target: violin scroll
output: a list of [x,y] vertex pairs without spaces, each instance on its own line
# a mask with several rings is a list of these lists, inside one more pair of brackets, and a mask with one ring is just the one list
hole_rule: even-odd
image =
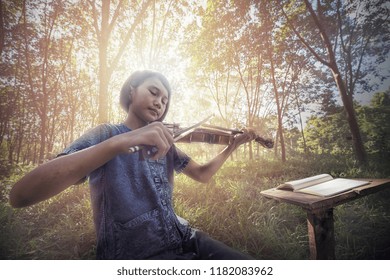
[[270,149],[274,147],[274,143],[272,139],[266,139],[262,137],[257,135],[257,137],[253,140],[255,141],[263,146],[263,147],[268,148]]

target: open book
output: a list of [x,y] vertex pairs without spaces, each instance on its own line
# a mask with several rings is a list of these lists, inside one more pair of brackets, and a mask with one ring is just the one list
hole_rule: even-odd
[[301,179],[287,182],[278,186],[277,189],[288,190],[320,196],[326,197],[341,193],[363,185],[369,184],[369,181],[363,181],[351,179],[338,178],[334,179],[331,175],[327,174],[323,174]]

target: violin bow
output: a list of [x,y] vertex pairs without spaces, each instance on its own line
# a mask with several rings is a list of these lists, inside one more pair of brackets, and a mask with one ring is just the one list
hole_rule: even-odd
[[204,123],[208,121],[215,116],[213,115],[211,115],[209,116],[203,120],[189,127],[183,129],[174,134],[174,140],[175,142],[179,140],[189,134],[197,128],[204,124]]

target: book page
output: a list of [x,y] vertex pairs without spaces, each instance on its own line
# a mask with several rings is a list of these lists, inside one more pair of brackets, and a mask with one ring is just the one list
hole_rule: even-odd
[[299,190],[298,192],[316,195],[319,196],[330,196],[344,192],[363,185],[369,184],[369,181],[365,181],[353,180],[351,179],[338,178],[333,180],[325,182],[303,189]]
[[333,179],[332,175],[326,174],[322,174],[318,175],[302,179],[287,182],[283,184],[278,186],[277,189],[288,189],[296,191],[313,185],[328,181]]

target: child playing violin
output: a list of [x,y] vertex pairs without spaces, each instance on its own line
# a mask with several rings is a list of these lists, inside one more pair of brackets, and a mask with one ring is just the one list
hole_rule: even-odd
[[[13,207],[25,207],[49,198],[61,192],[70,186],[83,182],[88,176],[89,180],[94,221],[97,237],[97,259],[249,259],[251,258],[235,250],[180,221],[175,214],[172,203],[173,176],[175,171],[186,175],[197,181],[206,182],[214,175],[234,150],[240,145],[254,139],[255,135],[251,130],[236,137],[224,150],[208,163],[200,165],[176,147],[171,131],[162,124],[170,105],[171,89],[167,80],[161,73],[146,70],[133,73],[125,82],[120,92],[120,104],[127,113],[126,119],[120,124],[102,124],[90,130],[65,149],[57,158],[39,166],[26,175],[13,186],[10,195],[10,202]],[[144,146],[155,147],[155,153],[149,157],[142,157],[141,152],[129,153],[129,147]]]

